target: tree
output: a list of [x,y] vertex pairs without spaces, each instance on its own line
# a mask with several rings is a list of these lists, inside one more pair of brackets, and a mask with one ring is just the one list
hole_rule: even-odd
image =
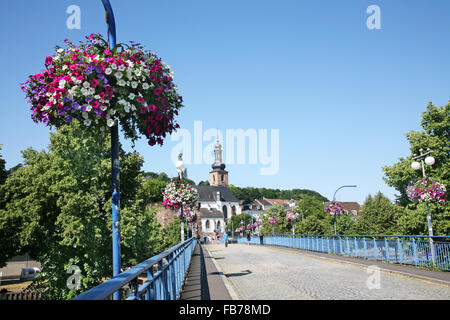
[[348,214],[344,213],[345,214],[338,215],[336,218],[336,228],[337,234],[344,235],[354,235],[357,233],[356,228],[356,222],[352,216]]
[[[420,154],[419,149],[427,150],[428,148],[433,151],[432,155],[435,159],[435,165],[425,167],[427,176],[436,179],[445,185],[448,193],[450,189],[450,163],[448,160],[450,156],[450,102],[446,105],[438,108],[430,102],[423,113],[421,123],[423,130],[419,132],[415,131],[411,131],[405,135],[410,144],[411,155],[405,158],[399,158],[400,161],[391,166],[382,167],[385,174],[383,178],[388,185],[394,187],[400,194],[398,198],[399,203],[405,208],[401,213],[399,220],[399,229],[401,232],[425,234],[422,230],[427,230],[426,223],[426,209],[423,204],[413,203],[408,199],[406,192],[407,185],[411,185],[422,177],[422,170],[415,171],[411,168],[412,158],[414,154]],[[446,203],[431,204],[430,211],[433,217],[433,227],[434,235],[448,235],[450,228],[450,205],[447,201]],[[418,220],[420,216],[424,221],[423,223]]]
[[373,198],[370,194],[364,202],[363,208],[360,212],[360,216],[357,218],[356,229],[359,235],[375,235],[377,234],[382,235],[393,235],[398,233],[397,223],[398,217],[401,209],[395,205],[391,203],[392,202],[379,191]]
[[138,193],[138,198],[143,200],[145,204],[155,203],[163,201],[163,197],[162,192],[163,194],[164,189],[169,182],[170,181],[162,181],[158,179],[153,179],[149,180],[146,180],[143,182],[141,187]]
[[[6,164],[6,162],[2,157],[0,153],[0,185],[5,183],[7,176],[7,171],[5,166]],[[0,151],[2,150],[2,146],[0,143]]]
[[449,188],[450,184],[450,163],[448,160],[450,156],[450,103],[439,108],[435,106],[430,102],[423,113],[421,123],[423,130],[419,132],[415,131],[411,131],[405,135],[410,144],[411,155],[405,158],[399,158],[399,162],[391,166],[386,166],[382,168],[385,174],[384,181],[390,186],[395,188],[400,194],[398,199],[403,207],[410,203],[406,193],[407,186],[422,178],[422,170],[415,171],[411,168],[412,158],[414,154],[420,154],[419,149],[427,150],[428,148],[433,151],[432,155],[436,161],[433,166],[426,166],[426,172],[427,176],[435,178]]
[[[0,211],[0,234],[1,240],[0,263],[4,263],[10,257],[27,252],[43,266],[42,272],[34,283],[34,288],[42,292],[45,298],[58,299],[68,299],[112,276],[112,260],[111,175],[110,138],[108,134],[102,137],[89,135],[76,120],[69,125],[63,126],[55,133],[51,133],[48,151],[37,151],[30,148],[23,150],[24,166],[19,168],[9,177],[1,188]],[[147,211],[144,201],[136,197],[143,178],[141,170],[143,159],[137,152],[126,153],[120,148],[121,187],[121,210],[122,262],[125,267],[147,258],[161,249],[161,241],[160,232],[153,214]],[[81,287],[77,290],[67,288],[67,268],[73,264],[77,265],[81,270]]]

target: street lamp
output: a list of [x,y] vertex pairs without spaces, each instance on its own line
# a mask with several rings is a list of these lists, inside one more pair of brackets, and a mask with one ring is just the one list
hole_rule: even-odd
[[[184,163],[182,159],[182,153],[178,154],[178,159],[175,165],[176,168],[178,173],[177,180],[179,184],[183,178],[187,178],[187,171],[185,167],[184,168]],[[183,207],[181,204],[180,208],[181,212],[180,216],[181,224],[181,242],[184,242],[184,222]]]
[[[335,202],[335,198],[337,191],[343,188],[348,187],[358,187],[355,185],[346,185],[339,187],[335,192],[333,196],[333,202]],[[336,226],[336,215],[334,215],[334,226],[335,236],[337,235]]]
[[[422,167],[423,178],[426,178],[425,167],[424,163],[431,166],[435,163],[435,158],[429,155],[433,152],[428,148],[426,153],[423,153],[423,149],[419,149],[420,155],[414,154],[413,160],[420,159],[421,162],[413,161],[411,167],[415,170],[420,170]],[[434,249],[433,238],[432,218],[430,213],[429,200],[426,201],[427,207],[427,219],[429,235],[430,246],[432,257],[433,264],[435,264],[435,254]]]

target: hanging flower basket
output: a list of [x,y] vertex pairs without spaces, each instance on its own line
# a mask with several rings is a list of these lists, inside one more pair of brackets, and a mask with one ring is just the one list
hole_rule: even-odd
[[170,182],[165,188],[163,194],[163,200],[162,204],[168,209],[178,210],[182,207],[184,213],[178,212],[178,214],[181,219],[185,217],[185,211],[188,215],[194,206],[196,201],[198,200],[198,191],[191,185],[181,183],[181,182]]
[[262,225],[261,221],[255,221],[253,225],[255,228],[261,226]]
[[325,206],[325,212],[329,213],[334,216],[343,214],[344,213],[344,209],[341,203],[340,202],[332,201]]
[[252,230],[254,227],[254,225],[252,224],[248,224],[247,227],[248,230]]
[[298,213],[292,210],[290,210],[287,212],[286,219],[288,222],[295,221],[298,219]]
[[159,58],[139,44],[130,41],[130,45],[120,44],[110,50],[108,44],[100,34],[92,34],[77,46],[66,39],[67,49],[56,46],[56,51],[45,59],[45,70],[30,76],[26,82],[22,84],[22,89],[26,94],[27,102],[31,103],[31,116],[34,121],[57,127],[77,119],[96,134],[111,127],[119,121],[122,126],[125,136],[134,142],[140,134],[146,136],[149,145],[162,144],[164,138],[179,126],[174,119],[182,105],[182,97],[177,94],[177,87],[173,82],[173,74],[169,67]]
[[435,202],[447,202],[446,195],[446,189],[445,185],[436,180],[431,178],[425,177],[416,182],[414,185],[408,185],[407,190],[407,195],[411,201],[428,202],[426,201]]
[[184,215],[184,219],[185,218],[187,222],[191,223],[195,221],[197,217],[195,212],[191,211],[190,207],[189,209],[185,211]]
[[239,229],[239,232],[241,232],[245,230],[246,229],[245,226],[241,226],[237,229]]
[[276,218],[272,216],[272,218],[271,216],[268,220],[269,223],[274,224],[278,222]]

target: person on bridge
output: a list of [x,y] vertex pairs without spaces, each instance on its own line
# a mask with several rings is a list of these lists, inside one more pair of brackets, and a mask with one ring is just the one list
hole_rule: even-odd
[[225,232],[224,235],[224,239],[225,247],[229,246],[228,245],[228,232]]
[[247,232],[247,235],[248,245],[250,245],[251,237],[251,236],[250,232]]
[[259,234],[260,241],[260,245],[263,245],[263,237],[264,235],[262,231],[260,231]]

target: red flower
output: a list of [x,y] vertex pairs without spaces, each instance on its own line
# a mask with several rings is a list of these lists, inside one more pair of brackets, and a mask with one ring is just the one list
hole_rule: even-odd
[[154,89],[154,94],[158,96],[163,92],[163,88],[161,87],[157,87],[159,88]]
[[98,84],[98,80],[94,78],[94,79],[91,80],[91,85],[94,89]]

